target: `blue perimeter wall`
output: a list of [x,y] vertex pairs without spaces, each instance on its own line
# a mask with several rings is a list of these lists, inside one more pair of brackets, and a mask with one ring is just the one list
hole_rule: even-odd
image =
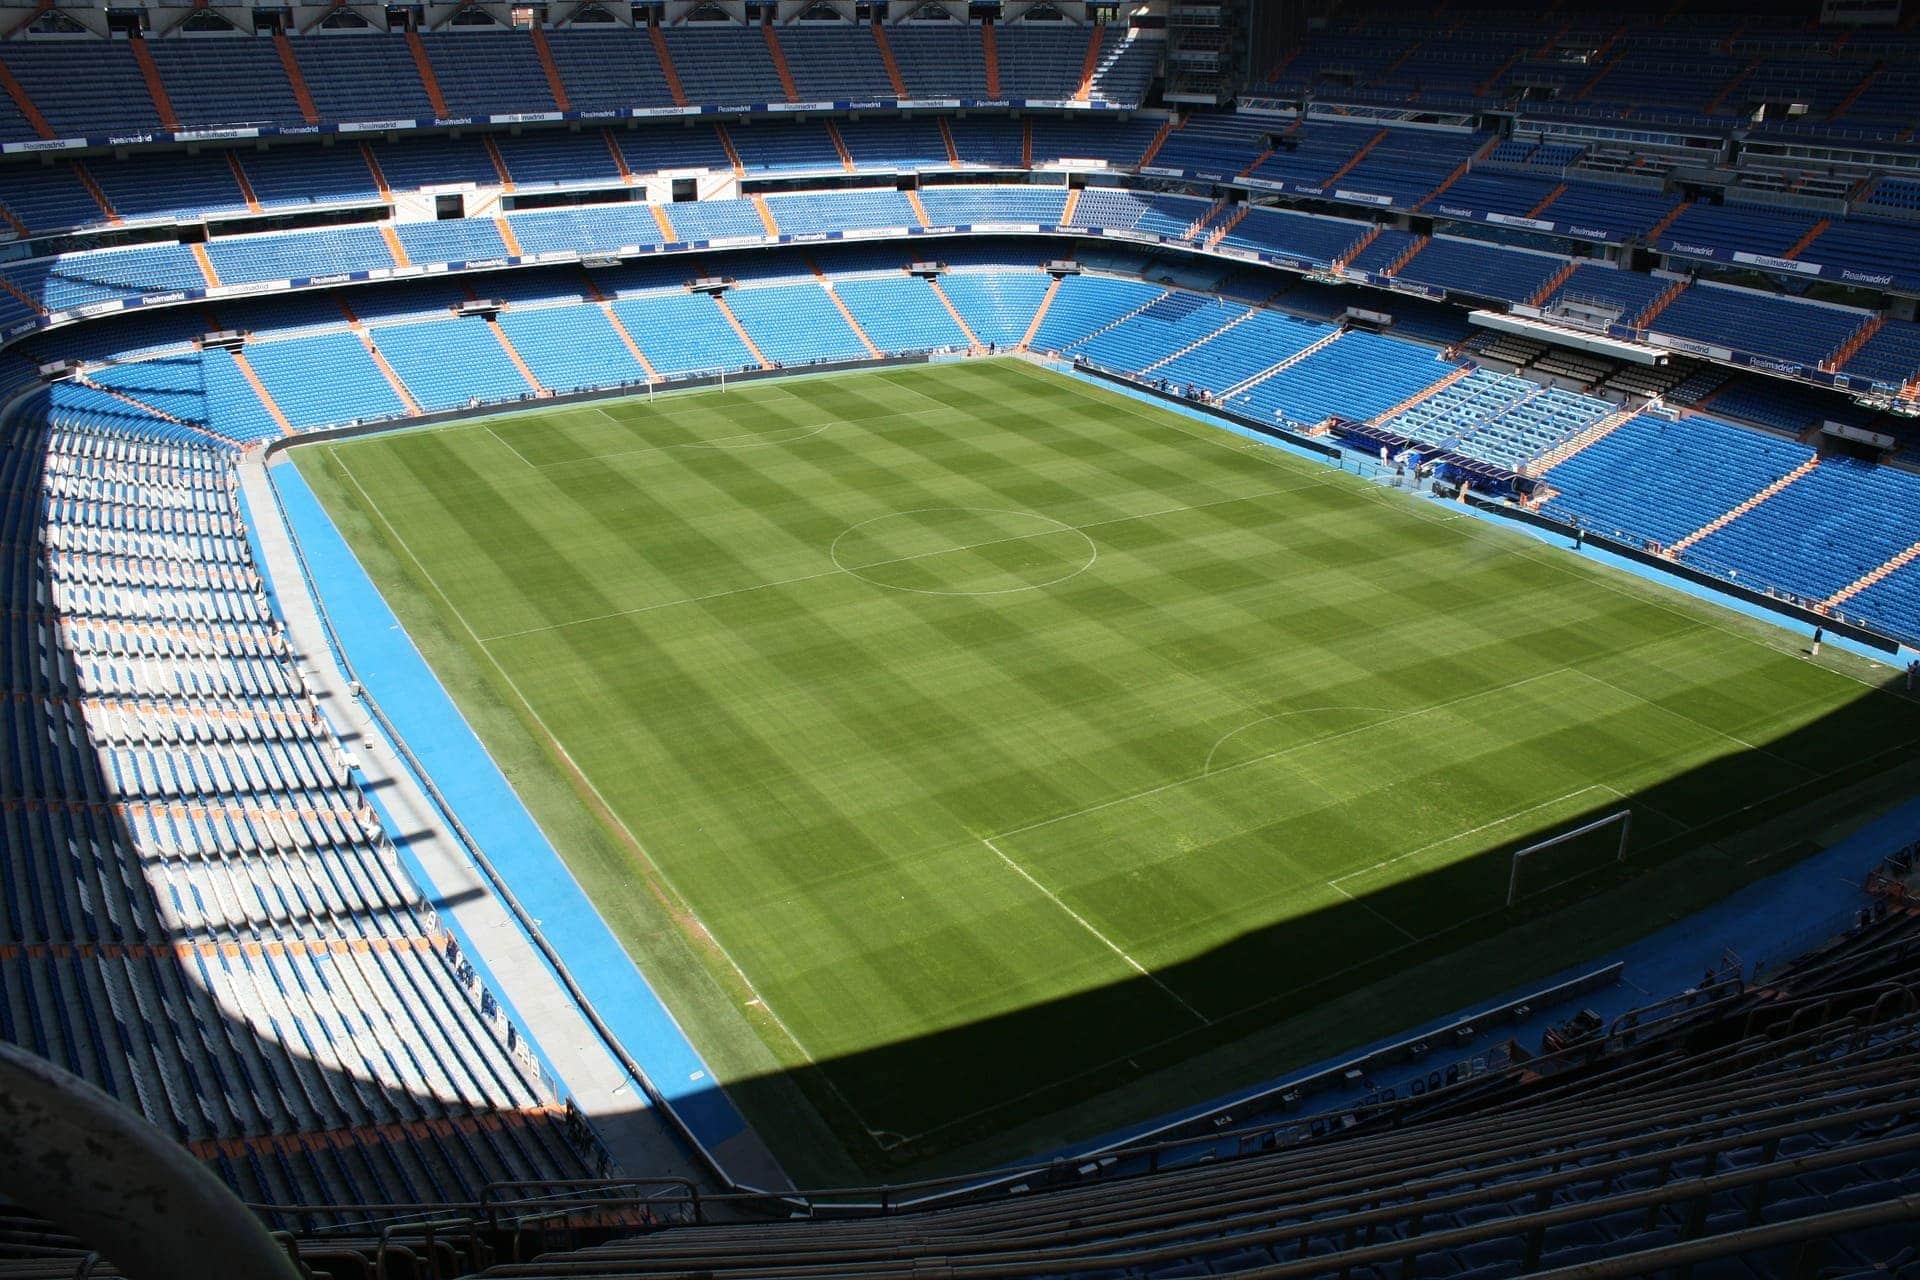
[[[711,1149],[745,1129],[745,1123],[538,827],[398,622],[296,467],[283,459],[268,472],[341,644],[351,652],[355,674],[434,776],[434,783],[534,917],[594,1006],[695,1135]],[[1749,969],[1790,958],[1841,931],[1866,900],[1860,888],[1866,872],[1884,856],[1920,836],[1920,798],[1889,813],[1833,847],[1609,956],[1591,958],[1562,972],[1284,1076],[1053,1154],[1060,1156],[1106,1148],[1271,1090],[1618,961],[1627,966],[1617,987],[1591,993],[1578,1002],[1609,1018],[1693,985],[1729,951],[1740,955]],[[1083,381],[1322,464],[1337,464],[1207,413],[1056,365],[1052,367]],[[1780,616],[1589,547],[1586,556],[1792,631]],[[1529,1021],[1486,1030],[1488,1041],[1529,1040],[1568,1015],[1565,1007],[1541,1010]],[[1453,502],[1444,509],[1565,549],[1566,539]],[[1366,1094],[1361,1087],[1313,1094],[1305,1114],[1340,1111]],[[468,958],[486,975],[476,948],[461,937]],[[1843,645],[1884,664],[1887,655]],[[1348,464],[1365,472],[1366,459]]]
[[[323,610],[363,686],[432,774],[434,783],[559,954],[588,1000],[692,1132],[711,1150],[745,1130],[745,1123],[669,1012],[604,921],[435,676],[296,467],[284,459],[267,470],[315,585],[324,586]],[[484,955],[444,911],[441,916],[497,999],[506,1000],[483,964]],[[432,885],[396,833],[395,840],[424,890]]]

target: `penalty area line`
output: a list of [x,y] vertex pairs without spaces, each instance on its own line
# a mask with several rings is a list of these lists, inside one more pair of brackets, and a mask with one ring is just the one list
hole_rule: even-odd
[[1208,1025],[1211,1020],[1154,974],[1143,966],[1110,938],[1039,881],[1021,865],[999,848],[991,838],[981,837],[982,843],[1013,871],[1032,886],[1137,973],[1151,982],[1203,1025]]
[[1415,849],[1350,873],[1346,873],[1328,881],[1330,886],[1340,889],[1343,882],[1376,872],[1444,845],[1479,834],[1520,818],[1555,806],[1592,791],[1603,790],[1618,796],[1619,792],[1605,784],[1596,783],[1584,786],[1566,794],[1511,813],[1471,829],[1455,833]]

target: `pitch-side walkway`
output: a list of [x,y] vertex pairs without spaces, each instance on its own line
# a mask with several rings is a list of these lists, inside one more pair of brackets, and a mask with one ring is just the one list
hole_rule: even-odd
[[[530,1035],[537,1054],[568,1091],[624,1174],[636,1177],[684,1177],[710,1190],[719,1182],[603,1042],[361,702],[331,645],[267,467],[256,451],[240,467],[242,491],[262,565],[286,624],[288,642],[302,673],[365,778],[368,791],[447,927],[517,1026]],[[688,1046],[689,1080],[653,1080],[669,1097],[696,1098],[691,1126],[736,1181],[770,1190],[792,1185],[757,1135],[740,1120]],[[636,970],[626,961],[630,996],[616,1009],[600,998],[593,1001],[633,1057],[645,1064],[648,1054],[624,1034],[637,1016],[672,1024]],[[429,751],[472,747],[489,775],[477,784],[497,788],[530,828],[533,824],[449,702],[448,716],[469,742],[426,744]],[[369,583],[364,621],[403,635]],[[453,796],[449,798],[497,868],[503,858],[484,832]],[[351,556],[343,541],[333,548],[312,548],[303,534],[303,551]],[[285,482],[311,498],[289,462]],[[557,864],[558,857],[534,829],[534,839]],[[421,661],[417,677],[439,690]],[[567,886],[580,893],[563,868],[557,868]],[[599,986],[575,972],[583,987]]]

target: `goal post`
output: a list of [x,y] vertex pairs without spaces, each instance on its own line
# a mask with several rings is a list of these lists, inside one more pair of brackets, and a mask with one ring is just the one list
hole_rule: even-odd
[[[1626,860],[1632,824],[1632,810],[1624,809],[1514,851],[1511,857],[1511,866],[1506,903],[1508,907],[1544,888],[1577,878],[1596,869],[1594,852],[1612,847],[1610,861],[1618,863]],[[1586,849],[1573,849],[1573,856],[1579,859],[1578,868],[1566,874],[1555,875],[1549,871],[1544,882],[1522,890],[1523,868],[1560,861],[1543,856],[1583,843]],[[1611,838],[1600,834],[1615,826],[1619,827],[1617,843]]]

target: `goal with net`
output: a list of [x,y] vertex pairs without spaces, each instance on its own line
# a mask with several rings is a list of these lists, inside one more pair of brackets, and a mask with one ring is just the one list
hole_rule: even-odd
[[1524,899],[1626,859],[1632,824],[1632,811],[1624,809],[1519,849],[1513,852],[1506,903],[1510,907]]

